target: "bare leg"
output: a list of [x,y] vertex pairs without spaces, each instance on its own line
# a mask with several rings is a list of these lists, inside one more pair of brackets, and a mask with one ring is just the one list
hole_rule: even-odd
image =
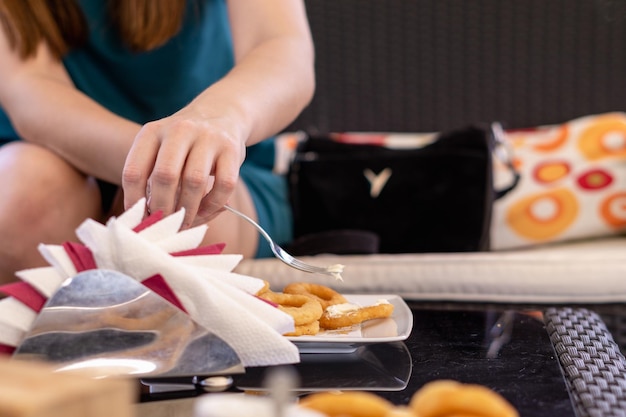
[[37,248],[39,243],[58,244],[68,241],[77,241],[75,230],[81,222],[88,218],[100,219],[101,213],[99,189],[95,181],[79,172],[55,154],[39,146],[22,142],[15,142],[0,147],[0,187],[2,194],[0,201],[0,283],[14,281],[16,271],[23,269],[46,265]]

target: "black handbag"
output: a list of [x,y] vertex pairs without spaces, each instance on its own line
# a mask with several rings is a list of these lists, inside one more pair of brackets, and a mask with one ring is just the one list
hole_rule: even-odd
[[492,161],[496,140],[496,132],[493,126],[471,126],[439,134],[435,140],[426,146],[408,149],[394,149],[380,145],[344,143],[333,140],[331,135],[310,135],[299,144],[289,170],[289,189],[294,218],[295,240],[289,249],[297,255],[312,255],[320,253],[407,253],[484,251],[489,249],[489,232],[493,201],[515,186],[517,179],[505,190],[496,191],[493,186]]

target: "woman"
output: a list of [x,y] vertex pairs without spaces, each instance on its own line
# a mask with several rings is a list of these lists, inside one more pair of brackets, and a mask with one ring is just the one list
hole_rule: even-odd
[[[0,179],[3,197],[0,201],[0,282],[13,280],[15,271],[45,264],[36,245],[75,241],[74,229],[86,218],[107,219],[147,196],[147,212],[163,211],[164,215],[185,208],[184,228],[208,222],[210,226],[203,244],[226,242],[226,251],[250,257],[269,255],[269,248],[260,245],[256,230],[229,213],[218,216],[226,203],[256,219],[278,240],[289,241],[291,226],[284,179],[272,174],[273,144],[268,138],[288,125],[310,101],[314,90],[313,49],[304,6],[300,0],[0,0],[0,139]],[[110,204],[118,186],[123,190],[123,204]]]

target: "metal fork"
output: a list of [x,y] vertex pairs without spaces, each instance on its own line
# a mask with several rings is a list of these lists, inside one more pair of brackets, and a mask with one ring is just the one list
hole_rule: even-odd
[[278,245],[262,227],[249,217],[235,209],[225,204],[224,208],[244,219],[256,228],[269,244],[272,251],[277,259],[294,268],[305,272],[329,275],[338,280],[342,280],[341,274],[344,266],[339,264],[322,267],[311,265],[301,261],[295,258]]

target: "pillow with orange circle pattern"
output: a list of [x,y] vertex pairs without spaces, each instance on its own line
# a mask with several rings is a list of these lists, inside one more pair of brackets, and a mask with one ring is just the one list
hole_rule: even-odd
[[[626,231],[626,113],[615,112],[578,118],[559,125],[545,126],[529,129],[505,131],[505,138],[512,151],[513,164],[522,175],[516,188],[494,203],[491,227],[491,250],[519,248],[539,244],[613,235]],[[510,170],[496,161],[494,165],[494,184],[507,183]]]

